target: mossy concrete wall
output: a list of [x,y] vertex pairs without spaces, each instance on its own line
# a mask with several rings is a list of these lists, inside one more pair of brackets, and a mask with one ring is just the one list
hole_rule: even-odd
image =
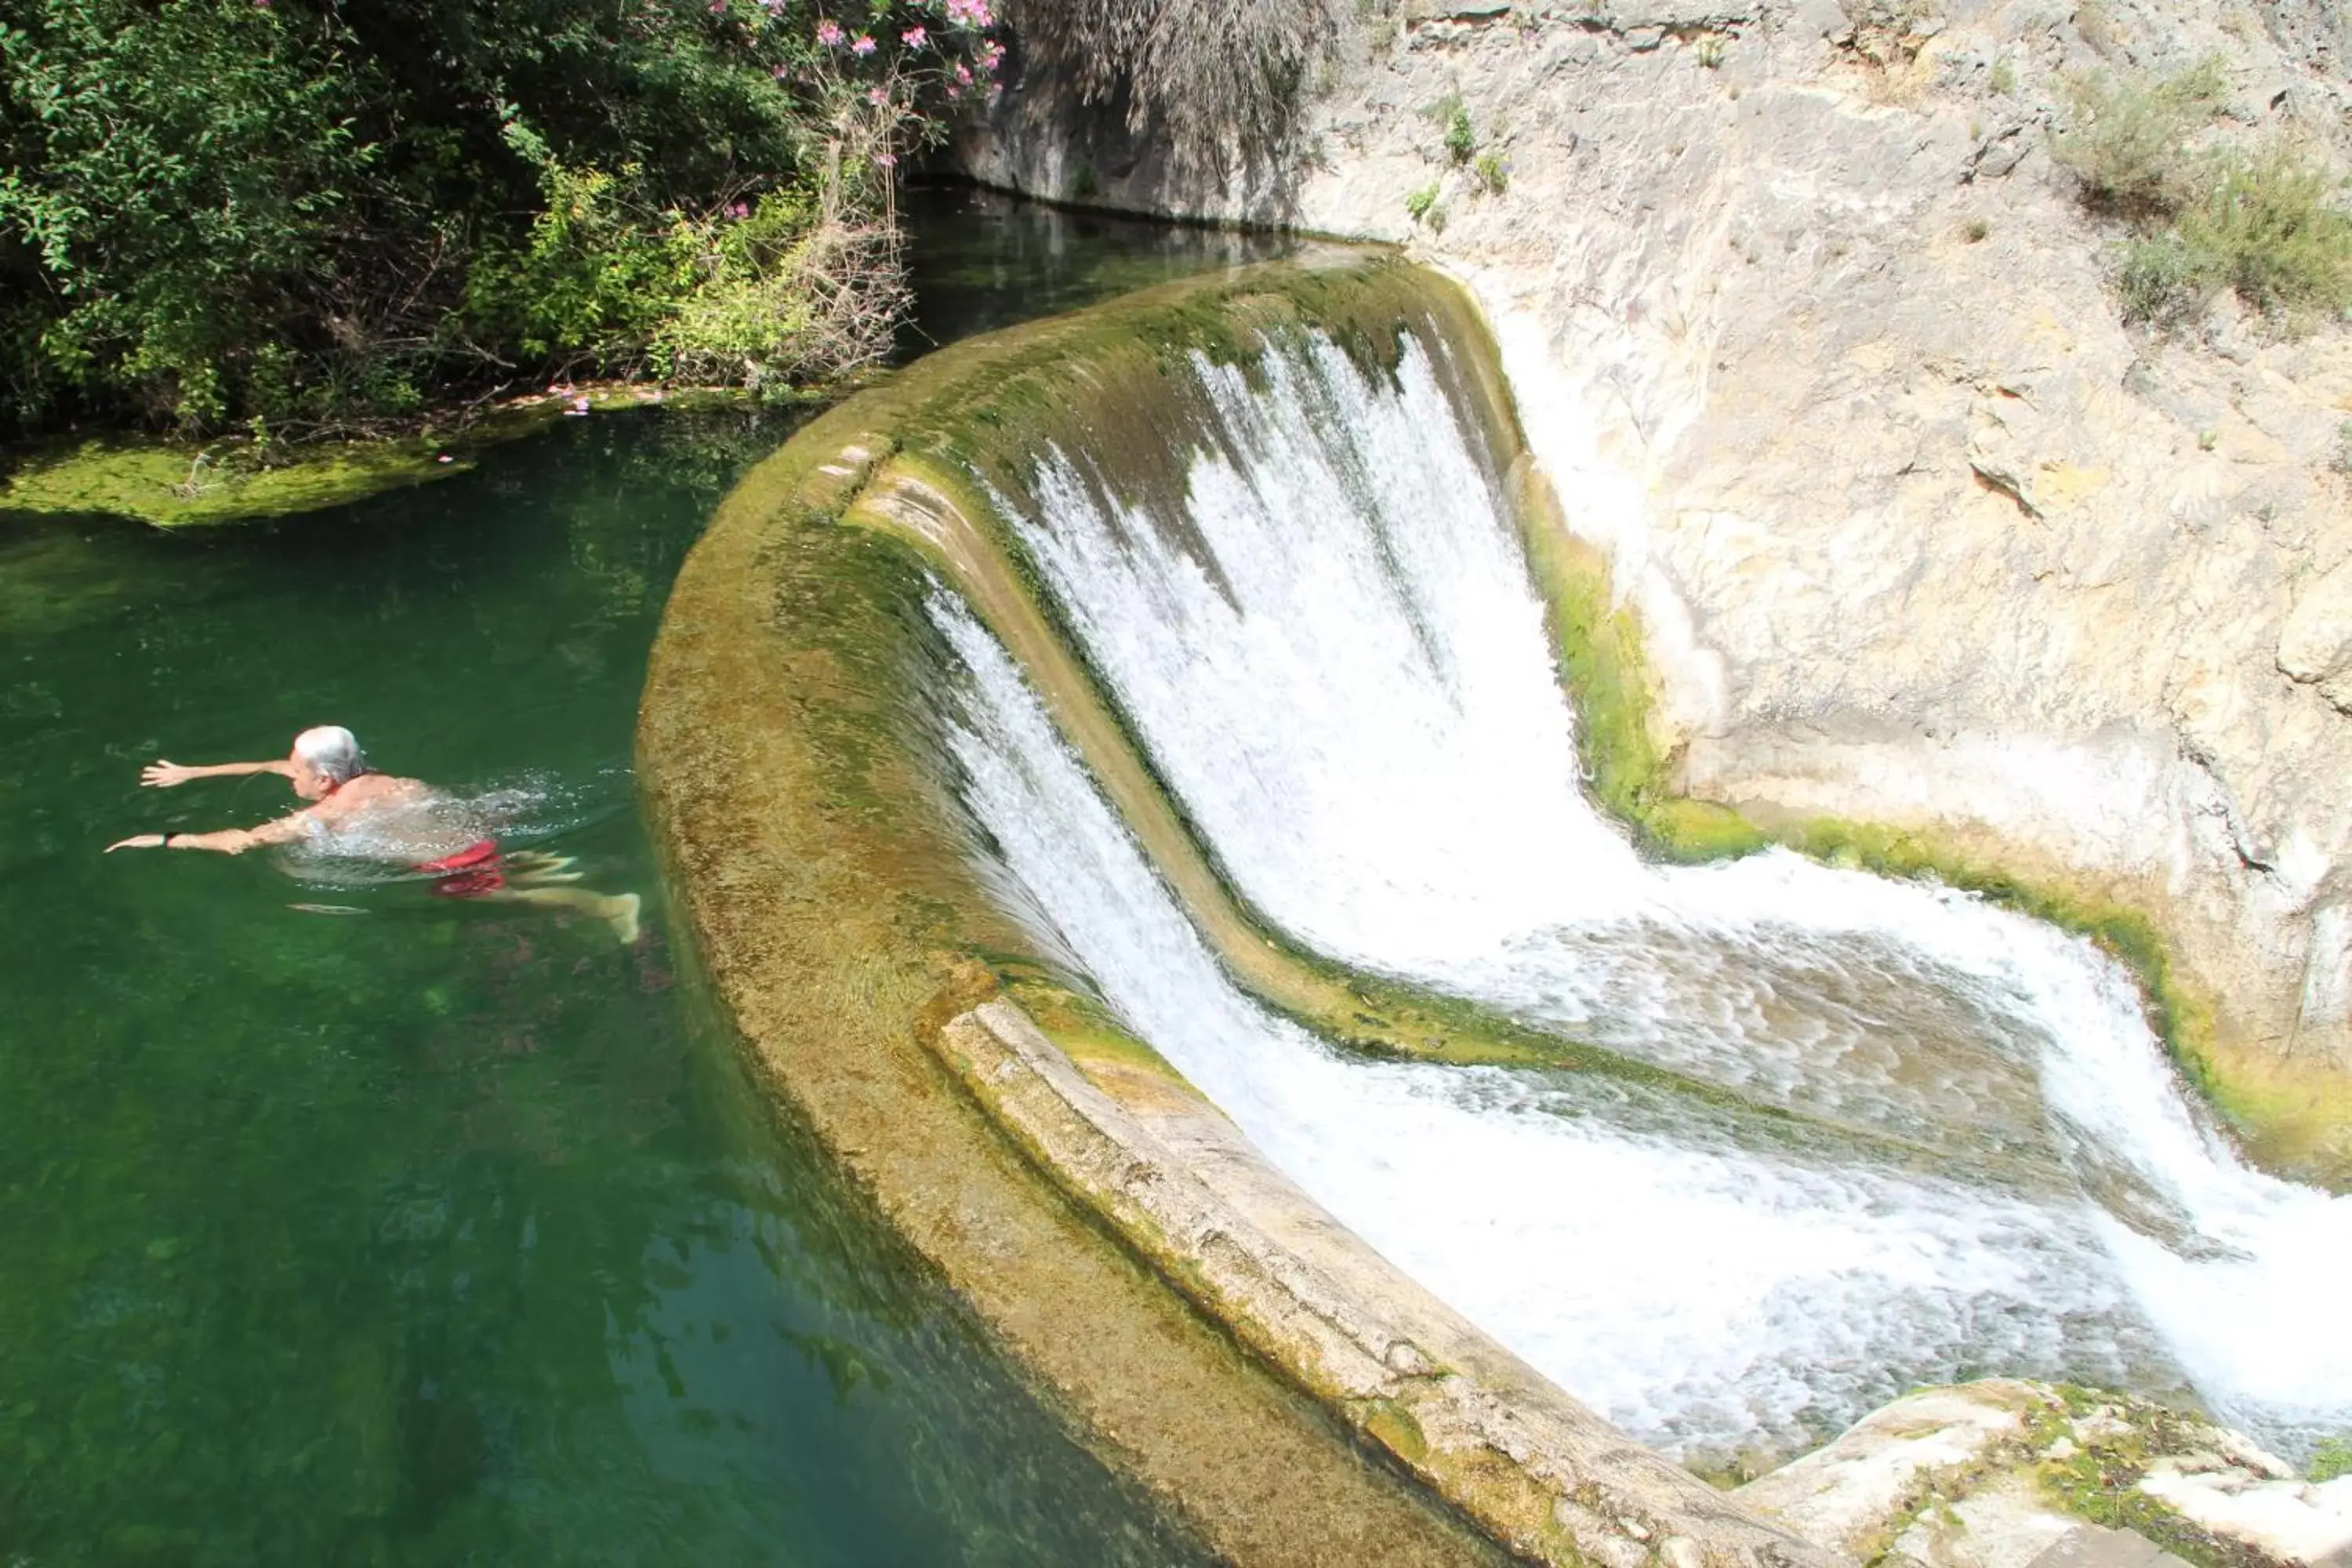
[[833,521],[868,461],[856,404],[819,421],[731,493],[679,577],[652,663],[638,733],[642,775],[681,908],[719,994],[751,1053],[835,1159],[1066,1412],[1088,1445],[1164,1498],[1217,1551],[1239,1563],[1457,1563],[1490,1560],[1496,1552],[1437,1499],[1413,1489],[1296,1387],[1257,1364],[1034,1164],[941,1064],[931,1041],[952,1020],[1012,986],[1053,1002],[1058,990],[972,879],[952,809],[922,752],[923,573],[903,546]]

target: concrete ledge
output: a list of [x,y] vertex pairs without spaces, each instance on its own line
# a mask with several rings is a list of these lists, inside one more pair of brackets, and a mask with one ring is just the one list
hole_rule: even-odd
[[1092,1080],[1013,1004],[999,998],[955,1016],[934,1037],[935,1048],[987,1110],[1033,1157],[1214,1319],[1299,1381],[1515,1552],[1548,1563],[1597,1563],[1614,1568],[1832,1564],[1847,1561],[1758,1517],[1601,1420],[1402,1273],[1285,1178],[1205,1100],[1156,1075],[1144,1089]]

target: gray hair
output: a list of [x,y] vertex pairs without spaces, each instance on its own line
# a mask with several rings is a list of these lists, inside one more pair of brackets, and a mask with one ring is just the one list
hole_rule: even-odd
[[366,761],[354,735],[346,728],[331,725],[310,728],[295,737],[292,751],[334,784],[340,784],[368,771]]

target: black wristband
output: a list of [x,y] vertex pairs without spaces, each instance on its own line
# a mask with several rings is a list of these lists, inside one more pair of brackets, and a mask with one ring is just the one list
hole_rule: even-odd
[[161,837],[160,847],[170,848],[174,836],[173,832],[166,831]]

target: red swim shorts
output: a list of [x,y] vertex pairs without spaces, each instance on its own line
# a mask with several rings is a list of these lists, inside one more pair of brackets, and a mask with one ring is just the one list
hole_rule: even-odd
[[416,865],[415,870],[437,879],[430,891],[436,896],[463,898],[480,896],[501,889],[505,884],[499,847],[494,839],[482,839],[446,858]]

